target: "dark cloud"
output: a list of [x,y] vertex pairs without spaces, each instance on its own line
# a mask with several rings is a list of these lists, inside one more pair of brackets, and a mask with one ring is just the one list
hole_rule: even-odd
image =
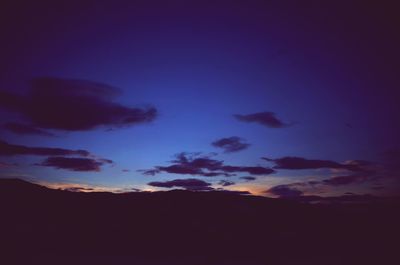
[[316,185],[321,183],[318,181],[308,181],[307,184],[312,185]]
[[221,148],[223,149],[225,153],[236,152],[243,150],[249,147],[251,145],[243,142],[243,139],[235,136],[231,136],[233,137],[226,138],[222,138],[218,140],[213,142],[212,145],[215,147]]
[[14,145],[0,140],[0,155],[6,156],[23,155],[27,155],[50,156],[64,156],[73,155],[84,156],[88,156],[91,154],[85,150],[73,150],[58,148],[36,147],[31,147],[20,145]]
[[382,190],[386,188],[383,186],[374,186],[372,187],[371,188],[371,189],[376,190]]
[[286,186],[294,188],[305,187],[309,185],[314,185],[320,182],[316,181],[306,181],[304,182],[296,182],[288,184],[285,184]]
[[176,159],[171,161],[174,163],[194,168],[201,168],[209,170],[217,170],[223,165],[223,161],[219,160],[212,159],[207,156],[199,157],[195,157],[199,155],[196,153],[192,154],[183,152],[176,155]]
[[146,170],[137,170],[138,172],[142,172],[142,174],[150,176],[153,176],[161,172],[160,170],[156,169],[150,169]]
[[183,174],[203,176],[207,177],[224,176],[228,177],[235,175],[232,173],[238,173],[245,172],[254,175],[270,174],[275,172],[274,170],[269,168],[258,166],[236,166],[224,165],[223,161],[219,160],[212,159],[206,156],[202,157],[195,157],[199,154],[178,153],[175,160],[171,161],[173,164],[169,166],[157,166],[153,169],[145,170],[139,170],[146,175],[153,175],[157,174],[161,172],[165,172],[175,174]]
[[[364,172],[360,173],[356,173],[351,175],[341,176],[337,176],[319,181],[312,181],[296,182],[288,184],[280,185],[274,187],[266,191],[266,193],[273,194],[281,197],[285,197],[302,196],[306,200],[311,200],[313,196],[303,196],[303,191],[311,188],[314,189],[319,186],[331,186],[335,187],[338,186],[342,186],[354,184],[359,184],[378,179],[374,172]],[[318,196],[317,200],[320,200]]]
[[[266,191],[266,193],[273,194],[282,197],[298,196],[302,195],[304,190],[313,189],[323,186],[341,186],[355,184],[360,184],[365,182],[372,181],[377,179],[376,173],[372,171],[370,172],[358,172],[354,174],[350,175],[341,176],[337,176],[319,181],[312,180],[310,181],[297,182],[281,185],[276,186]],[[308,196],[302,196],[305,197],[310,197]]]
[[341,176],[337,176],[327,179],[323,180],[322,183],[328,185],[334,186],[347,185],[356,183],[360,183],[370,180],[370,176],[367,174],[355,174],[351,175]]
[[275,172],[274,170],[269,168],[258,166],[224,166],[220,168],[225,172],[245,172],[250,174],[255,175],[271,174]]
[[227,173],[221,172],[206,172],[201,168],[194,168],[189,166],[183,165],[172,165],[170,166],[159,166],[154,169],[147,170],[141,171],[146,175],[151,175],[153,176],[161,172],[165,172],[173,174],[181,174],[196,175],[208,177],[225,176],[227,177],[232,175]]
[[214,190],[217,192],[225,193],[227,194],[242,195],[252,195],[249,191],[245,191],[233,190],[217,189]]
[[35,165],[39,166],[54,167],[54,168],[59,169],[64,169],[72,171],[91,171],[98,172],[101,170],[101,166],[107,163],[112,163],[110,162],[105,162],[111,160],[101,160],[103,159],[98,160],[89,158],[78,158],[56,157],[50,157],[41,163]]
[[36,128],[33,126],[25,124],[17,123],[10,122],[3,125],[2,128],[13,133],[23,135],[34,135],[51,136],[55,136],[55,135],[49,132]]
[[21,95],[0,91],[0,106],[7,109],[18,113],[35,128],[64,130],[71,131],[89,130],[100,126],[104,126],[108,128],[114,128],[146,122],[154,120],[157,114],[157,110],[153,107],[147,108],[138,108],[126,107],[111,100],[118,94],[118,89],[104,84],[83,80],[52,78],[36,78],[31,81],[31,87],[29,92],[25,95]]
[[194,179],[190,178],[192,179],[177,179],[169,181],[159,182],[158,181],[149,183],[147,184],[154,187],[171,188],[177,187],[179,188],[183,188],[187,190],[194,191],[209,191],[214,189],[210,186],[213,184],[198,179]]
[[272,159],[263,157],[262,159],[275,163],[275,166],[272,168],[279,169],[317,169],[322,168],[341,169],[345,169],[355,171],[361,170],[360,165],[356,163],[350,164],[341,164],[334,161],[326,160],[319,160],[309,159],[298,157],[285,157],[277,159]]
[[349,166],[354,168],[349,170],[357,171],[351,174],[347,175],[339,176],[335,176],[328,179],[324,179],[319,183],[332,186],[337,186],[354,184],[358,184],[371,181],[374,181],[383,177],[385,177],[385,167],[382,165],[361,160],[353,160],[346,163]]
[[271,194],[281,197],[293,197],[302,196],[304,192],[303,191],[304,189],[308,189],[310,188],[314,189],[316,185],[318,185],[323,184],[319,181],[306,181],[302,182],[295,182],[287,184],[278,185],[273,187],[266,191],[264,193]]
[[93,188],[79,187],[68,187],[70,188],[66,188],[63,190],[74,192],[83,192],[94,191],[94,189]]
[[289,124],[285,123],[277,118],[273,112],[258,112],[260,113],[256,113],[245,115],[238,114],[232,115],[238,120],[244,122],[254,122],[266,126],[270,128],[281,128],[290,126],[292,124]]
[[[213,189],[215,188],[213,188],[211,183],[202,180],[190,178],[191,179],[177,179],[169,181],[157,181],[148,183],[148,185],[155,187],[168,188],[182,188],[189,191],[209,191],[225,193],[240,195],[251,195],[251,193],[247,191],[238,191],[226,190],[222,188]],[[224,185],[222,186],[227,186],[232,185],[231,182],[227,181],[225,182],[229,184],[228,185]]]
[[99,161],[105,164],[112,164],[115,162],[113,160],[101,158],[98,158],[98,162]]
[[236,183],[231,181],[225,180],[220,180],[218,184],[224,186],[230,186],[235,184]]
[[361,171],[367,170],[368,172],[370,166],[374,166],[374,163],[370,162],[371,161],[359,160],[350,160],[345,162],[346,165],[353,166],[357,171],[357,169]]
[[143,171],[145,175],[154,175],[161,172],[165,172],[175,174],[183,174],[205,176],[209,177],[220,176],[228,176],[228,174],[221,172],[214,172],[223,166],[223,161],[214,160],[208,157],[203,157],[195,158],[196,154],[191,154],[183,152],[176,155],[176,159],[172,161],[173,165],[167,166],[158,166],[154,169],[146,170]]
[[256,180],[256,177],[248,176],[242,176],[244,177],[240,177],[240,179],[243,179],[247,181],[252,181]]
[[293,187],[289,184],[290,185],[281,185],[275,186],[267,190],[266,193],[272,194],[281,197],[297,197],[302,195],[303,193],[303,192]]
[[191,167],[187,165],[170,165],[172,166],[163,167],[161,166],[156,168],[160,171],[162,171],[175,174],[183,174],[198,175],[202,175],[206,174],[201,168]]
[[131,188],[127,191],[125,192],[142,192],[142,190],[135,188]]
[[119,189],[111,190],[108,192],[119,193],[130,193],[143,192],[145,191],[139,190],[141,189],[130,187],[126,187],[128,188],[123,188]]

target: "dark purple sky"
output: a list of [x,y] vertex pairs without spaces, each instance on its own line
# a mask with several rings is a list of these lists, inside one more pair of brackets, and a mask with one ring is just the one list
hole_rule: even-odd
[[246,1],[101,1],[84,1],[2,1],[0,8],[0,27],[2,35],[0,46],[0,178],[18,177],[54,187],[78,187],[103,190],[163,190],[171,188],[194,190],[224,189],[246,191],[266,196],[341,195],[347,192],[358,194],[399,195],[400,133],[400,74],[400,39],[397,28],[400,22],[394,6],[385,1],[369,4],[364,1]]

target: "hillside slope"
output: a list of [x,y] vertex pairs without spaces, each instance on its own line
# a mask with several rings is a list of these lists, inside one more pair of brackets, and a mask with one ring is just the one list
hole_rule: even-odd
[[22,257],[40,263],[64,262],[70,264],[143,264],[329,264],[397,264],[394,253],[399,241],[399,203],[395,201],[373,202],[366,204],[346,204],[314,205],[268,198],[211,192],[172,191],[168,192],[115,194],[107,193],[82,193],[53,190],[19,180],[0,180],[1,217],[0,221],[1,247],[3,259],[8,258],[7,264],[18,263]]

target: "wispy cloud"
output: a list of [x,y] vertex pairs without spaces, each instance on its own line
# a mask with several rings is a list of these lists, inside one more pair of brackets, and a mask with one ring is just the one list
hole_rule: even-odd
[[235,182],[226,180],[220,180],[218,183],[219,185],[224,186],[228,186],[235,185]]
[[237,114],[233,115],[236,119],[243,122],[252,123],[257,123],[270,128],[283,128],[289,126],[293,124],[286,123],[277,118],[274,112],[257,112],[259,113],[245,114],[247,115]]
[[90,154],[87,150],[74,150],[59,148],[37,147],[32,147],[21,145],[10,144],[4,141],[0,140],[0,155],[3,156],[27,155],[46,156],[67,156],[72,155],[85,156],[89,156]]
[[244,142],[243,139],[236,136],[232,136],[232,137],[218,139],[211,144],[215,147],[223,149],[225,153],[229,153],[236,152],[246,149],[251,145],[249,144]]
[[274,159],[263,157],[264,160],[275,163],[274,169],[287,169],[291,170],[312,169],[328,168],[333,169],[344,169],[354,171],[358,171],[363,170],[358,163],[351,163],[343,164],[333,161],[328,160],[310,159],[300,157],[288,156],[283,158]]

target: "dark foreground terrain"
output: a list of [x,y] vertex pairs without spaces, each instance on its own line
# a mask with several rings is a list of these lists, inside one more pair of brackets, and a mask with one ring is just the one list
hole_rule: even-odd
[[111,194],[107,193],[77,193],[49,189],[19,180],[0,180],[0,201],[1,205],[0,230],[0,264],[130,264],[156,265],[185,264],[191,265],[204,264],[226,265],[291,264],[296,265],[383,264],[399,264],[400,246],[399,201],[390,200],[361,203],[310,204],[251,196],[243,196],[218,192],[198,192],[176,191],[152,193]]

